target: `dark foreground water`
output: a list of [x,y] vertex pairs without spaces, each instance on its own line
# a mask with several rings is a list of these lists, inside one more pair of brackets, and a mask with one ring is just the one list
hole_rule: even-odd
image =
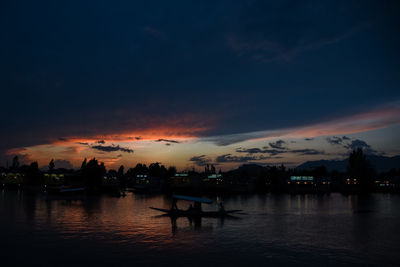
[[[157,217],[158,212],[148,209],[149,206],[162,207],[170,207],[170,198],[160,195],[155,196],[129,194],[124,198],[99,197],[76,201],[58,200],[49,200],[41,196],[33,196],[13,191],[0,191],[0,266],[139,266],[255,266],[336,266],[340,265],[377,266],[395,265],[400,263],[400,195],[374,194],[367,196],[344,196],[337,193],[323,196],[311,195],[261,195],[224,197],[225,209],[241,209],[245,212],[236,219],[227,219],[223,220],[211,218],[191,223],[186,217],[178,219],[174,228],[169,217]],[[215,209],[215,206],[208,206],[204,209]]]

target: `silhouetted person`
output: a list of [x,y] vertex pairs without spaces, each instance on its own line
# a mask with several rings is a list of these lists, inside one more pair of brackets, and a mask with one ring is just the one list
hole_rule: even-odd
[[171,209],[174,210],[178,210],[177,203],[177,199],[173,199]]

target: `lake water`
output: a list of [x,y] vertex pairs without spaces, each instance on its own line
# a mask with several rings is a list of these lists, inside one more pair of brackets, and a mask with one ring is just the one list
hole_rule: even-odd
[[[343,265],[370,266],[395,265],[400,263],[400,195],[388,194],[373,194],[366,196],[346,196],[336,193],[321,196],[315,195],[291,195],[285,194],[247,195],[223,197],[225,209],[242,209],[244,212],[233,219],[203,218],[200,222],[191,222],[186,218],[179,218],[174,228],[169,217],[158,217],[159,212],[149,209],[150,206],[169,208],[172,199],[162,195],[141,195],[129,194],[123,198],[114,198],[106,196],[90,198],[78,201],[56,200],[48,200],[41,195],[34,196],[15,191],[0,191],[0,266],[79,266],[83,265],[96,266],[186,266],[300,266],[332,266]],[[204,205],[203,209],[214,210],[216,206]],[[183,207],[188,203],[177,203]]]

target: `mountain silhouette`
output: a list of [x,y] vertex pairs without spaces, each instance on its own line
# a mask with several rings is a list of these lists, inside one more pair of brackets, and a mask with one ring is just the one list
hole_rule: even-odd
[[[296,167],[296,169],[301,170],[308,170],[313,169],[320,166],[326,166],[327,171],[331,171],[335,170],[343,172],[347,170],[348,158],[342,160],[326,160],[308,161]],[[366,157],[369,162],[373,165],[375,169],[378,173],[400,168],[400,155],[392,157],[388,157],[375,155],[367,155]]]

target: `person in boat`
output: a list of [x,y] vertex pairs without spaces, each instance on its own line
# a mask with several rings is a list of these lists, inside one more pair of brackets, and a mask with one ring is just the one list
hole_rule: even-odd
[[193,210],[199,212],[201,212],[202,211],[201,204],[200,202],[196,202],[195,201]]
[[172,202],[171,210],[178,210],[177,203],[177,199],[174,198]]

